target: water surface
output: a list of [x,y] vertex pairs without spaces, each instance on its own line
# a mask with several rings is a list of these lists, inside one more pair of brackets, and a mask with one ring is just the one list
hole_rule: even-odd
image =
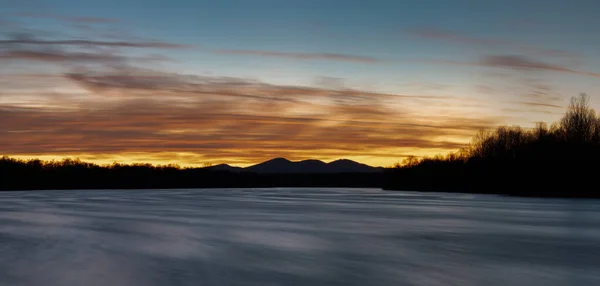
[[147,190],[39,191],[0,193],[0,285],[88,286],[157,285],[411,285],[417,286],[478,285],[600,285],[600,200],[543,199],[477,195],[392,192],[370,189],[282,189]]

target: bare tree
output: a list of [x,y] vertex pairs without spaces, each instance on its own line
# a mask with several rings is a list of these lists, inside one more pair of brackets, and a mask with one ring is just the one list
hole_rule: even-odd
[[564,139],[570,142],[588,142],[592,140],[593,136],[596,132],[597,119],[594,110],[589,105],[589,96],[583,92],[579,97],[575,97],[571,98],[571,102],[565,115],[560,122],[560,130]]

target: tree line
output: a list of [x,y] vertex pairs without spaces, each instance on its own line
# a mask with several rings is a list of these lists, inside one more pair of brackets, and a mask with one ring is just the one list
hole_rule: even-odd
[[526,196],[600,197],[597,179],[600,160],[600,118],[590,106],[588,95],[582,94],[572,98],[565,115],[558,121],[552,124],[538,123],[534,128],[528,129],[517,126],[502,126],[490,131],[481,131],[464,147],[447,155],[421,158],[409,157],[401,164],[382,173],[298,174],[260,174],[245,172],[232,172],[207,168],[183,168],[177,165],[125,164],[115,163],[103,166],[74,159],[66,159],[59,161],[21,160],[4,156],[0,160],[0,190],[89,189],[209,188],[270,187],[374,187],[392,190],[402,190],[504,194]]
[[507,194],[529,196],[600,197],[600,192],[596,191],[598,184],[596,178],[600,161],[600,118],[590,106],[588,94],[581,94],[572,98],[567,110],[562,118],[549,126],[541,122],[531,129],[527,129],[516,126],[502,126],[490,131],[480,131],[467,146],[449,154],[423,158],[409,157],[396,167],[388,176],[383,188],[401,190],[438,191]]
[[183,168],[175,164],[154,166],[150,164],[123,164],[115,163],[108,165],[99,165],[82,161],[77,159],[64,159],[59,161],[21,160],[5,156],[0,159],[0,190],[38,190],[61,189],[163,189],[186,188],[239,188],[280,187],[380,187],[383,180],[384,173],[291,174],[261,174],[246,172],[232,172],[207,168]]

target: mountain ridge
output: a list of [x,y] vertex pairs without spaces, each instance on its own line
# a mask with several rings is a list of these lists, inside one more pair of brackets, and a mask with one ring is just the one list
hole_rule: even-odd
[[371,173],[382,172],[386,169],[383,167],[375,167],[347,159],[338,159],[327,163],[323,161],[315,159],[309,159],[298,161],[292,161],[282,157],[278,157],[243,168],[244,167],[237,167],[226,164],[222,164],[206,167],[215,170],[235,172],[249,172],[261,174],[278,174],[321,173]]

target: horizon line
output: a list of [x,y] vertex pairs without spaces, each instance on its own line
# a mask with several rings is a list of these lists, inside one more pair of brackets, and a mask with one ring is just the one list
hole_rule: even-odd
[[[69,160],[96,165],[101,167],[116,164],[129,166],[142,165],[149,165],[154,167],[169,166],[175,166],[184,169],[206,168],[221,165],[226,165],[231,167],[246,168],[277,159],[283,159],[293,163],[297,163],[305,161],[319,161],[328,164],[337,161],[347,160],[375,168],[392,168],[393,164],[389,166],[375,166],[358,161],[345,158],[340,158],[331,160],[313,159],[315,158],[297,160],[293,160],[283,157],[275,157],[266,160],[248,164],[233,164],[224,162],[215,164],[214,163],[206,162],[194,164],[182,164],[174,162],[165,163],[137,162],[126,163],[118,160],[114,160],[110,163],[98,163],[93,160],[88,160],[82,159],[77,156],[65,156],[58,159],[41,159],[34,155],[30,156],[0,154],[0,159],[10,159],[20,161],[35,161],[37,160],[43,163],[57,162],[61,162]],[[408,157],[411,155],[402,155],[398,157]]]

